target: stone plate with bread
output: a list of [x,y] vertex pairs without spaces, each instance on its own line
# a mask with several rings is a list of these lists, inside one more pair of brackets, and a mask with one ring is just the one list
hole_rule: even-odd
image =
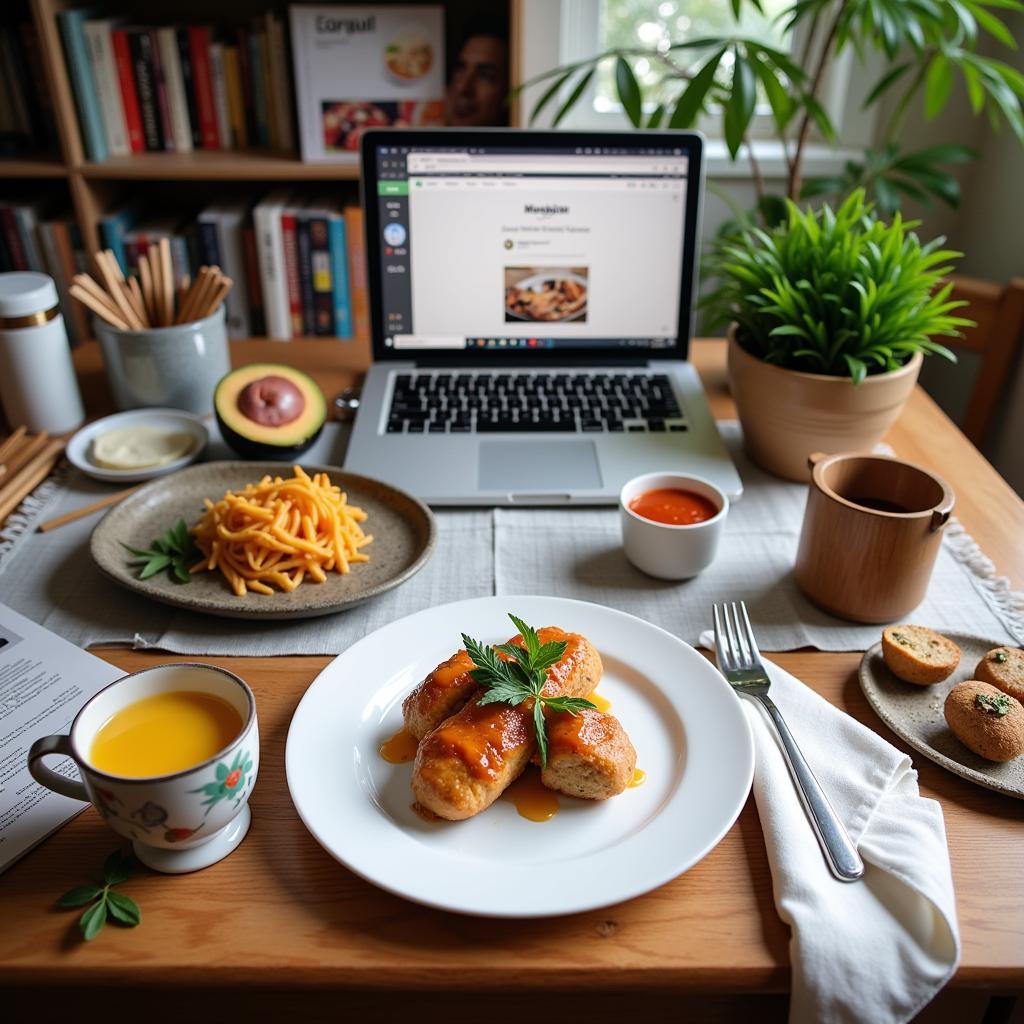
[[955,633],[937,634],[922,627],[896,626],[885,629],[885,639],[864,653],[858,672],[861,688],[877,715],[901,738],[932,761],[967,780],[1009,796],[1024,800],[1024,710],[1018,696],[1024,696],[1024,652],[994,644],[990,639]]

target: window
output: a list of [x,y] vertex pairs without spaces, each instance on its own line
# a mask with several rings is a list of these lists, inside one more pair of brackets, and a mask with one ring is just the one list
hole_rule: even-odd
[[[741,34],[786,52],[790,51],[791,39],[774,17],[789,5],[789,0],[763,0],[763,15],[751,3],[742,6],[740,23],[733,21],[731,5],[723,0],[598,0],[596,7],[598,44],[594,52],[617,48],[657,49],[667,53],[671,44],[691,41],[710,36]],[[620,112],[621,108],[615,89],[611,62],[603,64],[595,78],[596,84],[591,103],[596,113]],[[633,68],[646,94],[658,97],[658,83],[663,80],[666,68],[663,64],[642,57],[633,61]],[[673,51],[669,56],[673,63],[684,70],[698,66],[708,51],[695,49]],[[731,72],[731,54],[721,63],[720,74],[727,80]],[[667,99],[678,96],[679,82],[672,82],[665,94]]]

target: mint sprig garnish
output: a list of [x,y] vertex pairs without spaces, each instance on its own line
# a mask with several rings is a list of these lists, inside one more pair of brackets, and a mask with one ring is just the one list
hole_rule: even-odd
[[477,701],[481,705],[502,702],[515,706],[532,699],[534,727],[542,767],[546,767],[548,748],[544,712],[545,708],[574,715],[586,708],[596,709],[596,705],[584,698],[544,695],[542,691],[547,681],[547,671],[562,659],[568,645],[563,641],[552,641],[542,644],[536,631],[519,618],[509,612],[509,617],[523,638],[523,644],[506,643],[495,646],[485,645],[463,633],[462,639],[474,665],[471,675],[486,691]]
[[108,856],[103,867],[103,887],[91,884],[74,887],[57,899],[57,906],[63,908],[76,908],[90,903],[79,920],[79,926],[85,940],[90,941],[100,932],[109,917],[126,927],[134,927],[141,922],[141,912],[134,900],[122,893],[113,891],[112,887],[122,883],[130,877],[134,864],[133,857],[118,850]]
[[172,578],[184,584],[191,581],[190,567],[199,557],[199,553],[194,544],[185,519],[179,518],[176,524],[152,542],[152,548],[147,550],[135,549],[126,544],[122,544],[134,557],[128,561],[137,564],[144,563],[138,579],[146,579],[166,569],[170,571]]

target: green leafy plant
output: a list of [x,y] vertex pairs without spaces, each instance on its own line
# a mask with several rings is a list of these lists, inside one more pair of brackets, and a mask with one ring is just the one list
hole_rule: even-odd
[[63,908],[76,908],[89,904],[78,921],[84,939],[90,941],[96,937],[109,917],[118,923],[127,927],[135,927],[141,922],[141,912],[135,901],[122,893],[113,891],[113,886],[123,883],[130,877],[134,866],[134,858],[116,849],[106,860],[103,867],[103,886],[89,884],[75,887],[62,895],[57,901],[57,906]]
[[966,303],[949,299],[952,283],[941,284],[959,253],[942,248],[942,237],[923,245],[913,230],[918,224],[895,215],[891,224],[877,218],[860,188],[836,209],[802,210],[788,200],[786,220],[772,229],[750,228],[722,247],[716,288],[703,300],[715,327],[735,320],[738,343],[755,357],[786,368],[827,375],[850,376],[857,385],[869,374],[898,370],[915,352],[936,353],[954,361],[956,357],[933,337],[958,335],[960,327],[973,326],[973,322],[952,314]]
[[566,642],[555,641],[542,644],[536,631],[522,620],[509,613],[509,617],[523,638],[523,644],[505,643],[492,648],[462,633],[462,639],[474,665],[471,675],[486,690],[477,703],[484,705],[499,702],[516,706],[528,700],[533,700],[532,709],[536,738],[542,766],[546,766],[548,749],[544,713],[544,709],[575,714],[586,708],[597,708],[592,702],[583,698],[543,695],[549,669],[560,661],[566,650]]
[[[585,60],[552,69],[523,84],[549,83],[529,113],[531,122],[554,110],[551,124],[556,127],[580,101],[601,65],[613,68],[615,88],[625,114],[634,128],[691,128],[701,115],[720,114],[725,142],[734,161],[745,148],[758,200],[758,216],[767,224],[784,215],[784,207],[768,190],[750,142],[750,128],[759,100],[770,109],[774,131],[782,146],[786,170],[785,196],[793,200],[864,188],[884,214],[895,212],[904,195],[928,202],[934,197],[956,206],[960,197],[959,185],[946,166],[975,158],[972,149],[955,142],[903,154],[898,143],[913,101],[923,93],[925,118],[932,120],[943,111],[959,78],[975,115],[986,114],[995,126],[1005,124],[1024,143],[1024,74],[1008,63],[977,52],[988,36],[1012,51],[1018,48],[1011,32],[994,10],[1024,11],[1021,0],[791,0],[777,16],[783,30],[801,40],[799,52],[785,53],[739,30],[745,5],[762,11],[762,0],[729,0],[737,32],[693,38],[664,22],[661,42],[652,46],[609,49]],[[866,149],[863,159],[847,161],[843,174],[805,180],[804,163],[813,130],[828,144],[837,144],[837,132],[821,99],[829,65],[847,48],[863,63],[870,50],[881,51],[889,66],[867,94],[863,107],[872,107],[886,95],[898,97],[880,131],[878,148]],[[642,85],[634,69],[640,62],[661,72]]]
[[200,554],[194,544],[185,519],[179,519],[175,525],[167,530],[158,538],[153,541],[151,549],[145,550],[135,549],[125,544],[121,544],[134,556],[130,561],[135,564],[144,563],[139,575],[139,579],[146,579],[166,569],[171,573],[172,578],[181,583],[191,582],[190,565],[198,559]]

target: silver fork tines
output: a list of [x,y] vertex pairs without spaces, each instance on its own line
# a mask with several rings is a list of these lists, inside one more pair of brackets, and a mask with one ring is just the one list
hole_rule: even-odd
[[843,881],[855,881],[863,876],[864,865],[845,828],[828,800],[776,706],[769,696],[770,680],[762,662],[744,602],[713,605],[714,637],[719,668],[734,690],[755,700],[762,705],[778,734],[788,767],[803,805],[830,869],[835,877]]

